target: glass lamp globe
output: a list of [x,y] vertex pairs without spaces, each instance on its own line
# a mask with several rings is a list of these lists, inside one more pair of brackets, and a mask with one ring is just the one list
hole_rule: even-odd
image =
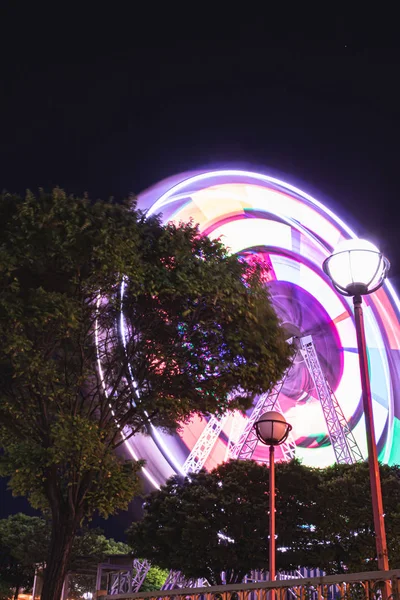
[[389,261],[384,257],[376,246],[369,241],[356,238],[342,241],[336,248],[332,254],[324,261],[323,266],[324,271],[330,278],[336,290],[345,295],[351,296],[368,294],[374,292],[382,285],[390,266]]
[[263,414],[255,424],[256,433],[259,440],[266,445],[278,445],[284,442],[287,438],[289,433],[292,428],[287,422],[285,418],[281,413],[274,411],[268,411]]

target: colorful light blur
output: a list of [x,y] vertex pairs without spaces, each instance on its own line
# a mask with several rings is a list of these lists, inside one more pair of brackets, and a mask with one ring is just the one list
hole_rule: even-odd
[[[236,170],[221,170],[182,174],[161,182],[139,196],[139,208],[147,210],[149,214],[161,213],[163,221],[195,221],[204,235],[221,239],[231,252],[240,254],[247,260],[262,261],[266,266],[266,279],[277,314],[288,331],[298,335],[312,335],[325,374],[352,429],[363,455],[367,456],[356,338],[351,300],[336,293],[322,269],[322,263],[339,243],[357,236],[344,222],[320,202],[290,184],[262,174]],[[370,363],[375,427],[380,460],[390,464],[400,463],[400,405],[399,364],[400,334],[399,315],[400,303],[392,286],[388,283],[365,300],[365,321]],[[292,424],[297,456],[307,465],[322,467],[334,463],[334,453],[328,437],[322,411],[306,367],[301,360],[296,360],[281,392],[280,403],[287,421]],[[168,436],[153,428],[151,437],[136,436],[127,442],[130,454],[146,459],[146,468],[153,482],[163,483],[168,476],[181,471],[181,467],[207,423],[207,419],[195,418],[176,436]],[[226,421],[222,432],[209,455],[205,468],[211,469],[227,458],[227,443],[237,422],[230,416]],[[259,447],[254,458],[262,461],[265,448]]]

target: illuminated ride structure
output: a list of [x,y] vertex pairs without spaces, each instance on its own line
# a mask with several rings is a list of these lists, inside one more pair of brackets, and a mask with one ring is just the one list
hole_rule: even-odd
[[[159,487],[170,475],[196,472],[203,468],[210,470],[230,458],[253,459],[259,462],[267,462],[268,449],[257,441],[252,425],[264,411],[275,409],[284,414],[293,429],[286,443],[276,449],[276,460],[287,460],[296,455],[305,465],[323,467],[335,463],[353,463],[367,456],[356,334],[351,299],[336,293],[322,269],[322,264],[339,242],[357,236],[342,220],[320,202],[292,185],[262,174],[237,170],[218,170],[181,174],[161,182],[139,196],[138,206],[149,215],[161,213],[163,222],[192,221],[199,224],[201,234],[220,239],[231,251],[265,266],[265,283],[269,289],[272,303],[289,339],[296,347],[293,362],[281,380],[267,393],[255,398],[253,406],[245,415],[237,411],[211,417],[196,417],[175,436],[170,436],[150,426],[150,436],[135,435],[126,442],[126,449],[132,457],[146,459],[144,475],[151,487]],[[365,297],[364,311],[372,390],[375,431],[380,461],[390,464],[400,463],[400,384],[399,371],[400,327],[399,322],[400,302],[389,281],[375,293]],[[179,573],[171,573],[165,587],[171,589],[185,583]]]
[[[126,449],[132,457],[146,459],[144,477],[152,488],[160,486],[170,476],[204,468],[210,470],[231,457],[250,457],[261,462],[267,461],[267,449],[253,439],[251,426],[260,411],[276,407],[293,426],[292,435],[278,461],[295,454],[305,465],[321,467],[338,462],[352,462],[367,454],[356,336],[352,300],[337,293],[321,267],[323,262],[341,240],[357,237],[342,220],[317,200],[292,185],[262,174],[236,170],[219,170],[182,174],[165,180],[138,196],[138,206],[149,215],[161,213],[163,222],[194,220],[204,235],[219,239],[234,253],[265,266],[265,282],[269,289],[272,302],[285,330],[298,349],[291,368],[270,393],[254,399],[253,408],[244,415],[238,412],[225,414],[221,417],[194,417],[190,423],[184,424],[178,435],[172,436],[150,427],[150,435],[136,435],[127,441]],[[370,366],[375,428],[379,457],[382,462],[397,465],[400,461],[400,392],[399,369],[400,327],[399,323],[400,303],[389,281],[375,293],[365,297],[365,323]]]

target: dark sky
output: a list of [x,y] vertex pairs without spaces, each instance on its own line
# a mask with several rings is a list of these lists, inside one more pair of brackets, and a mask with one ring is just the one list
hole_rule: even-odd
[[[400,49],[395,14],[330,13],[325,5],[325,14],[291,14],[290,4],[284,3],[282,15],[247,13],[242,2],[238,13],[219,15],[202,5],[190,7],[194,12],[160,13],[156,4],[148,5],[147,14],[124,11],[107,2],[105,9],[89,2],[75,12],[70,3],[56,3],[45,11],[36,3],[2,2],[0,9],[0,187],[14,192],[60,185],[68,191],[106,197],[137,193],[164,177],[182,171],[207,166],[245,166],[286,177],[345,216],[360,235],[375,239],[392,262],[392,275],[400,275],[398,186],[400,121]],[[3,513],[12,505],[4,501]]]

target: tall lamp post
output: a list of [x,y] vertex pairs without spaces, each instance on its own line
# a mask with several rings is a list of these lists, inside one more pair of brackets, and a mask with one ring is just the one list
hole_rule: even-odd
[[[269,446],[269,581],[274,581],[276,574],[275,553],[276,555],[275,542],[275,469],[274,452],[275,446],[279,445],[286,441],[292,426],[286,422],[285,418],[281,413],[274,411],[268,411],[261,415],[260,419],[254,425],[258,439],[264,444]],[[275,600],[275,590],[271,590],[270,600]]]
[[378,566],[379,570],[388,570],[389,568],[381,485],[374,427],[371,392],[362,304],[362,296],[376,291],[383,283],[390,266],[388,261],[373,244],[365,240],[351,239],[341,242],[329,258],[323,262],[323,269],[330,278],[335,289],[343,295],[353,297],[362,391],[363,408],[365,417],[373,514]]

